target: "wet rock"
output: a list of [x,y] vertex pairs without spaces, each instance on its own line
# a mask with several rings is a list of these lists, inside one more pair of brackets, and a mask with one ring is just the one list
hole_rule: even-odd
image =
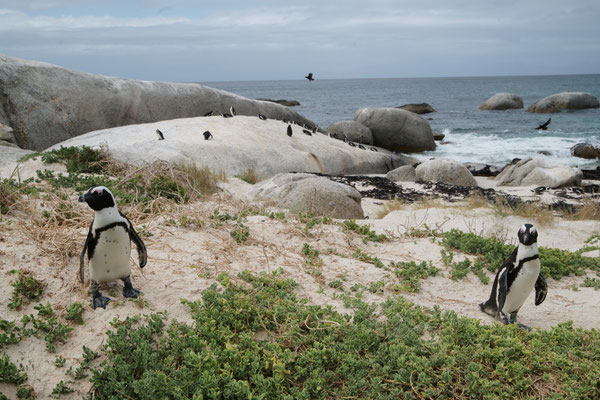
[[573,156],[588,159],[593,159],[600,158],[600,148],[588,143],[578,143],[570,148],[571,154]]
[[411,104],[406,104],[395,108],[403,109],[417,114],[424,114],[434,112],[436,111],[432,106],[426,103],[409,103]]

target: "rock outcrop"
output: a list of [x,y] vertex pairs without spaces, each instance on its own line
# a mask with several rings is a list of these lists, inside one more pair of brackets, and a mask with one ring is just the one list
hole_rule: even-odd
[[259,112],[271,119],[285,119],[313,127],[314,123],[288,108],[274,103],[252,100],[234,94],[192,83],[173,83],[142,81],[96,75],[74,71],[50,64],[19,59],[0,55],[0,122],[12,127],[18,144],[22,148],[40,150],[78,135],[99,129],[179,118],[202,116],[211,111],[214,115],[228,112],[232,105],[238,114],[257,116]]
[[[171,120],[145,124],[124,126],[91,132],[60,143],[52,147],[86,145],[92,147],[106,145],[110,154],[115,158],[124,162],[139,164],[160,160],[171,162],[193,163],[199,166],[206,166],[216,172],[221,171],[231,176],[238,175],[252,169],[260,180],[284,172],[317,172],[329,174],[354,174],[383,173],[413,161],[383,149],[376,151],[364,150],[319,133],[308,135],[302,132],[304,128],[291,124],[293,135],[288,138],[287,131],[288,124],[275,120],[261,120],[257,117],[239,116],[228,118],[214,116]],[[164,134],[164,140],[157,140],[156,128]],[[203,132],[211,131],[212,139],[204,140]]]
[[269,179],[254,185],[250,192],[250,196],[259,201],[267,201],[280,208],[286,208],[293,212],[303,212],[343,219],[362,219],[364,215],[361,205],[361,195],[356,189],[348,185],[336,182],[324,177],[303,173],[285,173],[276,175]]
[[406,104],[395,108],[403,109],[417,114],[422,114],[431,113],[436,111],[432,106],[426,103],[409,103],[411,104]]
[[355,121],[339,121],[327,126],[326,133],[335,139],[352,141],[353,142],[371,145],[373,144],[373,136],[370,129],[363,125]]
[[478,186],[476,180],[466,167],[457,161],[444,159],[432,159],[424,162],[418,165],[415,170],[417,180],[438,182],[463,186]]
[[416,175],[415,168],[411,165],[405,165],[391,171],[386,174],[386,178],[392,181],[397,182],[416,182]]
[[1,123],[0,124],[0,145],[9,146],[16,146],[16,139],[13,133],[13,129],[12,128]]
[[517,109],[521,109],[524,107],[522,98],[514,94],[508,93],[497,93],[480,105],[479,110],[500,110]]
[[570,148],[571,154],[573,156],[588,159],[593,159],[600,158],[600,148],[588,143],[579,143]]
[[288,107],[299,106],[300,102],[293,100],[280,99],[278,100],[263,98],[259,98],[255,100],[264,101],[265,101],[282,105]]
[[392,151],[409,152],[421,152],[435,149],[436,147],[430,125],[427,121],[418,115],[402,109],[392,108],[362,108],[355,112],[354,120],[364,125],[370,129],[373,135],[374,144]]
[[596,97],[591,94],[582,92],[564,92],[556,94],[544,98],[532,105],[527,110],[528,112],[543,113],[554,113],[559,112],[562,110],[576,110],[592,108],[600,108],[600,103]]
[[519,161],[513,164],[509,164],[495,179],[500,186],[527,186],[531,185],[555,188],[566,186],[580,186],[583,175],[582,171],[577,168],[570,167],[566,165],[553,162],[543,159],[536,159],[528,158]]

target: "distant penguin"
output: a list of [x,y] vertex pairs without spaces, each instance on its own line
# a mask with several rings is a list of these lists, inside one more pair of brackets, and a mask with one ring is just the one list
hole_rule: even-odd
[[355,147],[356,147],[356,144],[355,143],[350,141],[351,142],[347,142],[350,146]]
[[96,212],[80,255],[80,281],[84,283],[84,258],[86,251],[89,262],[89,273],[92,284],[92,306],[94,310],[98,307],[106,308],[109,298],[102,296],[99,290],[100,283],[121,279],[124,283],[123,296],[130,298],[137,298],[140,292],[132,286],[130,278],[130,263],[131,241],[136,244],[140,269],[147,264],[147,252],[143,242],[126,216],[118,211],[114,197],[107,187],[99,186],[90,189],[78,198],[80,202],[85,202]]
[[344,135],[344,142],[347,143],[349,142],[348,137],[345,133]]
[[287,130],[287,134],[290,138],[293,134],[293,131],[292,126],[288,124]]
[[259,119],[263,120],[267,120],[267,117],[264,115],[259,113],[258,116]]
[[237,115],[236,114],[236,112],[233,106],[231,106],[230,109],[230,114],[233,116]]
[[164,140],[164,134],[158,129],[156,129],[157,137],[158,135],[158,140]]
[[315,126],[314,128],[313,126],[312,133],[316,133],[317,129],[317,126]]
[[374,147],[370,147],[370,150],[373,151],[378,152],[378,150]]
[[233,117],[233,115],[229,113],[223,113],[222,116],[224,118],[229,118]]
[[362,144],[358,144],[358,147],[361,149],[366,150],[366,149]]
[[203,132],[203,135],[205,140],[209,140],[209,139],[213,138],[213,136],[210,131],[207,130]]
[[211,111],[213,110],[209,111],[203,115],[205,117],[212,116],[213,111]]
[[286,119],[283,119],[282,122],[287,124],[290,122]]
[[303,133],[307,135],[312,136],[312,132],[306,129],[303,129]]
[[[535,306],[540,305],[545,300],[547,292],[547,284],[540,270],[541,266],[538,251],[537,240],[538,232],[532,224],[524,224],[518,232],[519,244],[498,270],[492,288],[490,298],[485,302],[479,305],[482,311],[502,320],[504,324],[517,323],[517,313],[535,287]],[[519,324],[522,328],[528,328],[524,325]]]

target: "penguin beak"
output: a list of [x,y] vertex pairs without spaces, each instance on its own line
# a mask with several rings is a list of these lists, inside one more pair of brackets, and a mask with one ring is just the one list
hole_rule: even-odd
[[78,199],[79,202],[86,202],[86,198],[85,196],[87,195],[83,194],[85,195],[80,195]]

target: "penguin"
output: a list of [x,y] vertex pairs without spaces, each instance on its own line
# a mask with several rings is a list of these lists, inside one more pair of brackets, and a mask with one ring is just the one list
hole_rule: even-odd
[[358,144],[358,147],[361,149],[366,150],[366,149],[362,144]]
[[264,115],[259,113],[258,116],[259,119],[263,120],[267,120],[267,117]]
[[229,118],[233,117],[233,115],[229,113],[223,113],[222,116],[224,118]]
[[[517,313],[531,292],[535,287],[535,305],[539,306],[545,300],[547,292],[547,284],[540,270],[541,266],[538,251],[537,240],[538,232],[532,224],[524,224],[518,231],[519,244],[498,270],[494,281],[489,299],[479,305],[483,312],[501,319],[504,324],[517,323]],[[518,324],[523,328],[528,328],[524,324]]]
[[209,140],[210,138],[214,138],[213,137],[210,131],[206,130],[208,131],[203,132],[203,135],[205,140]]
[[355,147],[356,147],[356,144],[355,143],[350,141],[351,142],[347,142],[350,146]]
[[202,116],[206,117],[212,116],[213,111],[211,111],[213,110],[209,111]]
[[312,136],[312,135],[311,131],[307,130],[308,129],[303,129],[303,133],[307,135]]
[[87,251],[90,279],[92,283],[92,306],[94,310],[98,307],[106,308],[109,298],[102,296],[99,290],[99,283],[120,279],[124,281],[123,296],[130,298],[137,298],[140,292],[138,289],[133,288],[130,278],[130,263],[131,241],[133,241],[137,248],[139,265],[141,269],[147,264],[147,253],[145,245],[126,216],[118,211],[114,197],[108,188],[100,185],[89,189],[86,193],[79,197],[79,202],[85,202],[94,210],[95,215],[91,225],[80,256],[80,281],[84,283],[84,257]]
[[312,133],[316,133],[317,129],[317,126],[315,126],[314,128],[313,126]]
[[379,152],[378,151],[375,147],[370,147],[370,150],[375,152]]
[[164,134],[158,129],[156,129],[156,132],[158,136],[158,140],[164,140]]
[[236,114],[236,112],[233,106],[231,106],[230,109],[230,114],[233,116],[237,115]]
[[288,124],[287,130],[287,134],[290,138],[293,134],[293,131],[292,126]]

